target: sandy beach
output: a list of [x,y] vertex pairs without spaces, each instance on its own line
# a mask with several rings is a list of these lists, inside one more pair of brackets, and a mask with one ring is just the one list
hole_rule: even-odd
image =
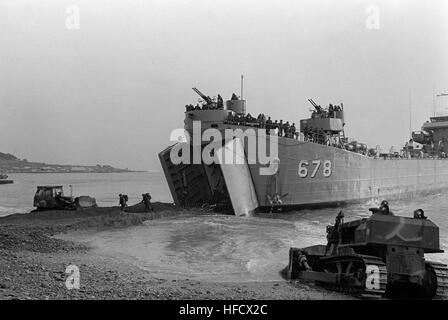
[[[155,213],[121,213],[118,207],[88,209],[79,211],[48,211],[25,214],[16,214],[0,218],[0,299],[187,299],[345,299],[353,299],[349,296],[321,289],[311,284],[285,281],[269,282],[248,282],[240,283],[204,282],[186,278],[173,280],[155,276],[149,271],[138,268],[134,265],[112,257],[99,254],[84,244],[58,239],[53,236],[70,232],[85,231],[95,232],[117,228],[124,228],[141,224],[146,220],[170,218],[185,214],[200,214],[200,212],[181,210],[170,204],[154,203]],[[74,264],[80,268],[80,289],[66,289],[66,267]]]

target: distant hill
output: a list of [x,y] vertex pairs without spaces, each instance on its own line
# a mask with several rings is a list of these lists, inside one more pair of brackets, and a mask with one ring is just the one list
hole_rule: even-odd
[[131,170],[125,169],[115,168],[109,165],[84,166],[80,165],[60,165],[32,162],[31,162],[26,159],[20,159],[13,155],[8,153],[4,153],[0,152],[0,172],[13,173],[101,173],[124,172],[132,172]]
[[11,154],[8,154],[0,152],[0,161],[9,161],[20,160],[17,157]]

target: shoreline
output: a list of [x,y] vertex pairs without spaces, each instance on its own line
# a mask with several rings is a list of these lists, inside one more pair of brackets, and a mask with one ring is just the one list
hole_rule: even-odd
[[[290,282],[285,280],[269,282],[213,282],[193,280],[185,278],[175,280],[152,275],[150,271],[146,271],[117,258],[96,254],[86,245],[52,237],[58,234],[80,231],[98,231],[123,228],[140,225],[146,220],[172,218],[181,215],[199,215],[200,211],[180,209],[171,204],[157,202],[153,204],[156,212],[132,213],[119,211],[119,207],[97,208],[74,211],[42,211],[25,214],[13,214],[0,218],[0,299],[153,299],[157,300],[174,299],[241,299],[245,300],[258,299],[316,299],[346,300],[354,298],[347,295],[326,290],[307,283]],[[80,289],[67,290],[65,283],[68,276],[65,272],[68,265],[75,265],[79,267],[80,275]]]
[[20,174],[101,174],[122,173],[152,173],[151,171],[137,170],[138,171],[131,170],[127,171],[123,170],[125,171],[97,171],[99,172],[92,171],[88,171],[84,172],[80,171],[70,171],[48,172],[42,171],[38,172],[28,171],[13,172],[13,171],[6,173],[15,175]]

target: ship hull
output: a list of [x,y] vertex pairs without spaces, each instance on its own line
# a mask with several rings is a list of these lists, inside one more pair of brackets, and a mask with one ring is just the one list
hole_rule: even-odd
[[[301,142],[290,139],[283,139],[279,143],[279,150],[280,168],[276,177],[262,176],[258,174],[260,165],[250,165],[251,172],[258,197],[259,203],[263,206],[270,206],[276,183],[277,183],[277,192],[281,197],[281,206],[324,206],[349,202],[355,202],[373,198],[394,198],[434,192],[448,187],[448,161],[443,159],[405,159],[399,158],[393,159],[373,158],[342,149],[306,142]],[[325,162],[327,167],[326,173],[324,166]]]
[[[260,175],[260,169],[267,166],[256,163],[248,165],[258,202],[258,211],[268,211],[275,207],[284,210],[309,207],[326,207],[362,201],[366,199],[392,199],[427,194],[446,189],[448,185],[448,160],[442,159],[408,159],[398,158],[388,159],[367,157],[361,154],[329,146],[286,138],[278,138],[278,157],[280,161],[277,173],[272,175]],[[213,198],[213,183],[210,179],[209,166],[203,164],[192,165],[185,167],[170,165],[168,158],[170,147],[159,154],[173,198],[177,204],[181,204],[180,195],[184,185],[193,186],[202,194],[193,203],[211,203]],[[188,176],[197,176],[196,184],[185,183]],[[189,173],[185,176],[184,170]]]

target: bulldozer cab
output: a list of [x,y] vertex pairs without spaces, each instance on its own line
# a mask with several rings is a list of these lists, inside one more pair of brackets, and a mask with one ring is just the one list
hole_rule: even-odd
[[65,197],[63,191],[63,186],[38,186],[36,193],[34,197],[34,206],[38,209],[71,209],[75,203],[71,197]]
[[57,195],[62,196],[63,196],[63,187],[61,186],[38,186],[37,189],[36,195],[38,195],[38,194],[43,197],[46,197],[51,198],[57,196]]

